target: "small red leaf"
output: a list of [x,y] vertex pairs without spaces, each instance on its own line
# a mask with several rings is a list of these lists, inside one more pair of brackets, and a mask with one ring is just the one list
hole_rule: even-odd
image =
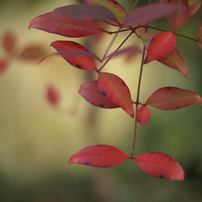
[[117,76],[113,74],[104,72],[99,72],[98,77],[98,85],[100,90],[103,94],[105,96],[109,99],[115,104],[120,107],[125,111],[132,117],[134,117],[133,103],[132,100],[129,89],[123,80]]
[[9,31],[5,33],[2,40],[2,44],[5,51],[9,53],[13,51],[16,46],[17,40],[15,34],[11,31]]
[[134,158],[134,160],[139,167],[146,173],[151,176],[160,178],[165,179],[175,180],[179,180],[183,181],[184,179],[185,174],[184,171],[178,162],[172,157],[168,155],[158,152],[149,152],[151,153],[146,153],[141,155]]
[[191,16],[195,14],[199,9],[201,5],[201,0],[186,0],[188,1],[188,5],[189,9],[188,12],[188,16]]
[[0,60],[0,74],[4,73],[8,68],[9,64],[9,62],[5,60]]
[[46,96],[48,101],[51,105],[56,106],[59,104],[60,98],[58,90],[54,87],[54,86],[50,85],[47,87]]
[[91,81],[93,82],[84,83],[84,84],[80,86],[79,93],[89,102],[94,105],[98,107],[105,108],[116,108],[120,107],[116,105],[110,100],[102,94],[98,87],[98,82],[96,81]]
[[164,3],[160,3],[158,4],[151,4],[140,8],[129,14],[123,23],[124,26],[136,26],[144,23],[148,23],[160,18],[168,15],[176,11],[181,10],[184,8],[182,7],[177,5]]
[[100,33],[108,31],[103,30],[98,24],[91,20],[81,21],[73,19],[70,19],[66,17],[56,13],[50,13],[52,12],[38,16],[31,21],[29,25],[29,28],[34,28],[42,30],[47,32],[56,34],[68,37],[83,37]]
[[82,149],[77,152],[70,158],[69,163],[73,163],[80,164],[97,167],[112,167],[117,165],[129,159],[129,157],[123,152],[117,148],[112,146],[106,145],[93,145],[95,146],[90,146]]
[[175,35],[171,32],[163,32],[156,34],[152,39],[148,48],[147,56],[146,56],[144,64],[151,62],[151,61],[160,59],[165,57],[168,55],[175,49],[176,45],[176,39]]
[[36,45],[30,45],[26,47],[22,50],[22,51],[18,57],[18,59],[29,60],[37,60],[43,58],[46,53],[45,49],[39,45],[38,46]]
[[113,0],[83,0],[86,2],[90,4],[95,4],[103,6],[109,9],[116,17],[120,22],[123,22],[125,19],[127,15],[127,13],[125,9],[120,4]]
[[62,7],[57,8],[53,11],[54,15],[56,13],[71,19],[82,21],[91,20],[107,21],[111,21],[117,23],[118,23],[118,21],[114,15],[110,10],[105,7],[100,5],[88,4],[77,4],[73,5],[70,5]]
[[157,90],[153,93],[150,96],[147,100],[145,104],[148,105],[149,105],[158,109],[165,110],[173,110],[178,109],[192,105],[192,104],[201,103],[202,101],[201,97],[197,94],[193,92],[186,90],[181,89],[176,87],[164,87]]
[[188,70],[185,62],[183,58],[177,49],[176,47],[173,52],[171,52],[167,57],[157,60],[160,62],[166,65],[167,66],[172,68],[180,72],[186,77],[188,74]]
[[56,41],[52,43],[51,46],[56,49],[65,60],[73,66],[80,69],[85,70],[92,70],[96,71],[96,65],[93,59],[83,54],[84,55],[69,55],[66,53],[73,51],[79,51],[85,53],[89,53],[89,52],[86,48],[79,44],[75,42],[69,41]]
[[201,49],[202,49],[202,26],[201,26],[198,31],[198,43]]
[[173,32],[177,32],[175,31],[180,28],[186,21],[188,16],[188,4],[187,0],[169,0],[169,3],[172,4],[173,4],[184,6],[184,8],[187,8],[183,10],[179,10],[167,16],[167,19],[168,23],[171,27],[173,31]]
[[146,106],[142,106],[137,110],[136,115],[136,117],[139,124],[144,125],[148,123],[150,119],[151,113],[150,115],[150,111]]

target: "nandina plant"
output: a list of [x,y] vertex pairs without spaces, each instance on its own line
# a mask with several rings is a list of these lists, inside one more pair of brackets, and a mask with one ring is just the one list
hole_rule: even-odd
[[[84,148],[76,152],[70,159],[69,163],[74,163],[104,168],[115,166],[127,160],[133,160],[143,171],[151,176],[165,179],[180,180],[184,180],[185,173],[179,163],[172,157],[166,154],[158,152],[149,152],[135,157],[135,148],[138,124],[147,124],[150,119],[150,106],[160,110],[175,110],[202,102],[201,96],[191,91],[171,86],[167,86],[161,87],[155,91],[144,101],[140,101],[140,95],[143,71],[146,64],[155,60],[179,72],[185,77],[188,75],[188,70],[185,62],[176,45],[176,36],[183,37],[199,44],[202,49],[202,25],[198,30],[198,38],[192,38],[176,32],[186,21],[191,16],[197,12],[201,4],[201,0],[160,0],[155,3],[151,0],[148,0],[148,4],[140,8],[137,8],[138,0],[135,0],[131,9],[128,13],[122,5],[113,0],[84,0],[83,4],[70,5],[57,8],[51,12],[38,16],[31,21],[29,27],[60,35],[70,38],[85,37],[102,33],[108,35],[113,35],[110,43],[106,45],[106,50],[102,57],[99,57],[82,45],[70,40],[64,41],[55,41],[50,45],[57,50],[56,54],[60,55],[69,63],[76,68],[87,71],[94,71],[97,75],[97,80],[87,82],[80,86],[79,93],[83,98],[94,106],[109,109],[120,108],[133,118],[135,124],[132,144],[131,155],[129,156],[114,146],[106,145],[95,145]],[[130,90],[122,78],[114,74],[107,72],[106,66],[112,58],[124,55],[122,54],[133,55],[141,54],[141,62],[136,98],[132,98]],[[164,16],[172,31],[165,30],[150,25],[150,23]],[[48,99],[53,105],[58,103],[58,92],[52,88],[48,90]],[[142,42],[142,48],[134,44],[128,47],[124,46],[126,42],[131,36],[135,36]],[[117,39],[118,35],[123,32],[127,33],[125,39],[119,44],[115,50],[111,50],[114,43]],[[116,28],[116,31],[107,30],[103,24],[107,24]]]

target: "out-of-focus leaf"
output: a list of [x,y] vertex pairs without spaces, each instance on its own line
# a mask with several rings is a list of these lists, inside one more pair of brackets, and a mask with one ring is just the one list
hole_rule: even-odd
[[18,57],[18,59],[27,60],[36,60],[40,59],[44,57],[46,53],[45,49],[39,45],[38,46],[36,45],[28,45],[28,46],[24,48]]
[[56,13],[64,16],[70,19],[72,19],[82,21],[90,20],[107,21],[111,21],[117,23],[118,23],[118,21],[114,14],[108,9],[105,7],[100,5],[90,4],[76,4],[74,5],[70,5],[57,8],[52,12],[55,13]]
[[108,32],[101,28],[97,23],[92,20],[81,21],[79,20],[71,19],[57,13],[50,13],[52,12],[38,16],[31,21],[29,25],[29,28],[34,28],[42,30],[51,33],[57,34],[62,36],[71,37],[83,37],[96,34],[105,32],[108,33]]
[[191,16],[195,14],[199,9],[201,5],[201,0],[187,0],[189,9],[188,10],[188,16]]
[[172,13],[173,12],[180,10],[183,10],[183,7],[177,5],[164,3],[161,3],[157,4],[150,4],[146,6],[144,6],[136,10],[127,16],[127,17],[123,23],[124,26],[135,26],[140,25],[144,23],[148,23],[160,18],[168,15]]
[[10,63],[6,60],[0,60],[0,74],[4,73],[8,68],[9,64]]
[[[56,49],[65,60],[73,66],[80,69],[85,70],[92,70],[96,71],[96,65],[93,59],[89,57],[84,54],[85,53],[89,54],[89,52],[86,48],[79,44],[75,42],[71,41],[56,41],[52,43],[51,46]],[[81,54],[83,51],[83,55],[79,54],[79,55],[74,54],[70,55],[69,56],[68,52],[72,53],[74,51],[80,51]]]
[[84,148],[73,154],[69,161],[69,163],[73,163],[80,164],[97,167],[112,167],[117,165],[129,159],[129,157],[123,152],[117,148],[109,145],[93,145],[95,146],[91,146]]
[[152,39],[149,45],[147,53],[144,64],[151,62],[151,61],[160,59],[165,57],[168,55],[175,49],[176,45],[176,39],[175,35],[171,32],[163,32],[156,34]]
[[147,51],[149,46],[149,45],[154,36],[156,36],[157,33],[152,33],[149,32],[145,33],[141,35],[140,34],[140,38],[143,44]]
[[15,48],[17,44],[17,39],[14,33],[15,32],[9,31],[7,31],[3,36],[2,41],[2,45],[4,50],[8,53],[12,52]]
[[142,53],[142,49],[141,51],[140,47],[136,46],[129,46],[131,47],[127,47],[120,50],[114,52],[108,55],[106,58],[109,58],[122,55],[123,54],[131,54],[136,55]]
[[136,117],[139,124],[144,125],[148,123],[149,121],[151,116],[150,111],[146,106],[142,106],[137,110],[136,115]]
[[141,155],[134,158],[134,160],[139,167],[146,173],[151,176],[160,178],[164,179],[177,180],[183,181],[184,179],[185,174],[184,171],[178,162],[172,157],[166,154],[165,154],[158,152],[149,152],[151,153],[146,153]]
[[46,96],[47,100],[50,104],[54,106],[58,106],[60,100],[60,96],[58,91],[53,85],[49,85],[46,90]]
[[188,70],[185,62],[183,58],[177,49],[176,47],[173,52],[171,52],[167,57],[157,60],[160,62],[166,65],[167,66],[172,68],[180,72],[186,77],[188,74]]
[[105,72],[99,72],[98,77],[98,86],[100,90],[103,94],[105,96],[109,99],[115,104],[120,107],[125,111],[132,117],[134,117],[134,113],[133,104],[129,89],[123,80],[117,76],[113,74]]
[[181,10],[177,10],[179,11],[174,12],[167,16],[167,19],[168,23],[171,27],[173,31],[173,32],[177,32],[175,31],[180,28],[186,21],[188,16],[188,4],[187,0],[169,0],[170,5],[171,4],[175,4],[181,6],[182,6],[187,9]]
[[185,90],[175,87],[164,87],[157,90],[153,93],[150,95],[145,104],[148,105],[149,105],[158,109],[165,110],[174,110],[182,108],[189,106],[193,104],[200,103],[202,102],[202,98],[197,94],[191,91]]
[[98,82],[96,81],[90,81],[92,82],[84,83],[84,84],[80,86],[79,92],[82,96],[83,97],[89,102],[94,105],[98,107],[105,108],[117,108],[120,106],[115,105],[113,102],[103,95],[98,87]]
[[86,2],[90,4],[95,4],[103,6],[109,9],[116,17],[121,23],[124,21],[127,15],[127,13],[125,9],[124,9],[122,5],[121,5],[115,1],[111,0],[83,0]]

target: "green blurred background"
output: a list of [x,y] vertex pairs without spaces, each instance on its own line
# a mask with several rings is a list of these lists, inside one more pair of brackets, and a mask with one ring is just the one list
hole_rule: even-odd
[[[151,108],[152,116],[151,120],[146,126],[139,126],[136,148],[136,156],[146,152],[157,151],[166,153],[174,157],[182,166],[187,174],[184,182],[164,180],[151,177],[142,172],[133,162],[129,161],[115,167],[106,169],[88,167],[74,164],[69,165],[68,161],[73,153],[84,147],[95,144],[108,144],[119,148],[129,155],[132,144],[134,121],[124,112],[120,109],[109,110],[99,109],[84,101],[77,92],[79,87],[83,82],[92,80],[95,76],[69,66],[62,58],[55,56],[44,60],[40,65],[36,62],[20,61],[12,61],[7,71],[0,75],[0,202],[78,202],[82,201],[113,202],[129,202],[133,201],[142,202],[149,201],[162,202],[202,202],[202,109],[200,105],[195,105],[175,111],[161,111]],[[66,40],[63,37],[33,29],[28,29],[29,22],[35,17],[50,11],[58,7],[76,2],[72,0],[0,0],[0,38],[7,30],[11,30],[16,34],[19,43],[22,48],[29,44],[39,44],[51,53],[55,51],[48,46],[55,40]],[[185,59],[190,73],[186,79],[178,72],[156,62],[146,65],[143,78],[141,98],[143,102],[154,90],[164,86],[173,86],[194,91],[202,96],[202,52],[197,43],[184,39],[178,38],[178,48]],[[128,63],[124,58],[114,59],[108,66],[107,70],[118,74],[125,80],[135,98],[137,84],[139,64],[139,57]],[[202,24],[202,10],[200,9],[198,15],[187,21],[186,25],[179,29],[179,33],[196,38],[198,26]],[[46,101],[46,89],[49,84],[53,85],[59,90],[61,99],[59,108],[55,108]],[[108,38],[101,38],[94,50],[100,55],[104,52]],[[170,30],[163,18],[154,23],[155,26]],[[77,39],[77,41],[86,44],[93,50],[93,43],[88,39]],[[133,1],[120,0],[128,10]],[[5,52],[0,47],[0,59],[4,58]],[[142,6],[146,2],[141,0]],[[133,38],[129,43],[137,40]]]

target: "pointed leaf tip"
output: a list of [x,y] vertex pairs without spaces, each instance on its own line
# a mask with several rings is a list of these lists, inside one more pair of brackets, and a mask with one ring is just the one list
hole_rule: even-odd
[[151,153],[146,153],[141,155],[134,158],[134,160],[140,169],[146,173],[151,176],[160,178],[164,179],[177,180],[183,181],[185,176],[185,174],[183,169],[177,161],[172,157],[166,154],[165,154],[158,152],[149,152]]
[[80,164],[97,167],[101,167],[103,168],[108,167],[112,167],[117,165],[125,161],[130,158],[126,155],[126,154],[117,148],[109,145],[93,145],[95,146],[91,146],[84,148],[73,154],[69,161],[70,165],[72,163]]

